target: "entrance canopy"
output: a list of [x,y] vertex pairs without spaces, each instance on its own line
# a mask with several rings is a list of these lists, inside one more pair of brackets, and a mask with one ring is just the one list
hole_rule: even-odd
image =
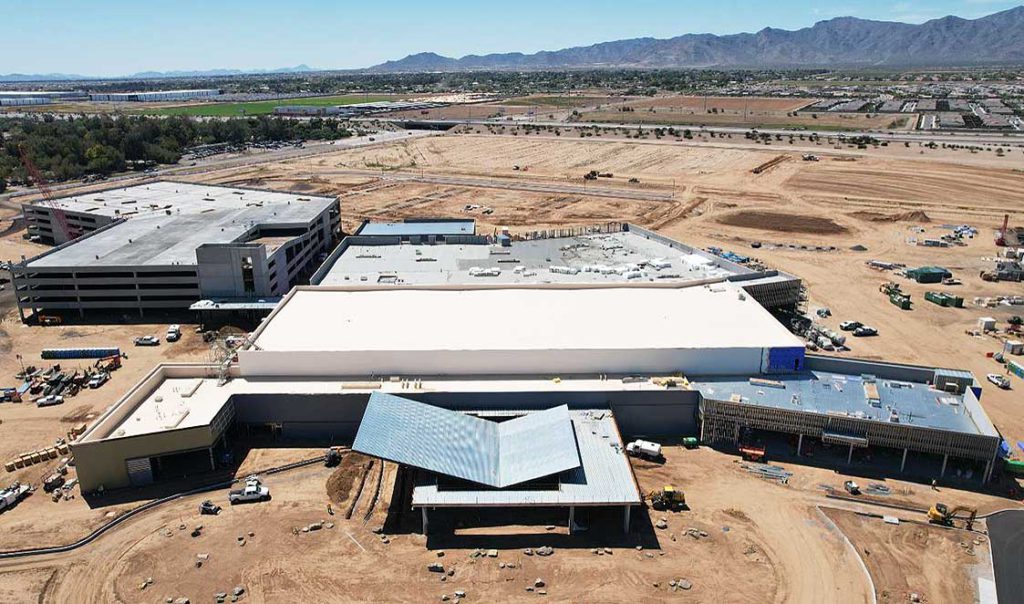
[[357,452],[494,488],[503,488],[579,468],[581,460],[568,407],[564,405],[499,423],[375,391],[371,396],[352,448]]

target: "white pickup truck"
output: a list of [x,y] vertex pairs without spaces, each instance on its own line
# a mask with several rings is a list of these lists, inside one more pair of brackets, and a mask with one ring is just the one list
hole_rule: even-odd
[[269,488],[262,485],[258,477],[247,477],[245,481],[244,487],[240,489],[231,490],[228,495],[229,503],[233,505],[239,503],[261,501],[266,501],[270,499],[270,492]]
[[641,440],[636,440],[626,445],[626,451],[630,456],[653,460],[657,460],[662,458],[662,448],[660,444],[649,441]]

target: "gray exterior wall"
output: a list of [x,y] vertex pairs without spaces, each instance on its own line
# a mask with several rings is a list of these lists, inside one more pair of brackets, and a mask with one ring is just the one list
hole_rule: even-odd
[[[700,393],[684,390],[665,391],[551,392],[419,392],[400,393],[403,397],[453,410],[540,410],[563,404],[575,409],[610,408],[615,415],[621,432],[624,436],[685,436],[698,434],[697,412]],[[369,399],[369,393],[342,393],[326,395],[237,395],[233,397],[237,422],[245,424],[280,424],[284,436],[302,438],[326,438],[331,440],[346,441],[354,438]]]
[[[274,295],[270,288],[271,278],[265,246],[258,244],[205,244],[196,249],[198,267],[199,287],[202,298],[219,298],[242,297],[248,295],[264,297]],[[251,291],[246,290],[243,277],[243,263],[247,260],[252,264],[253,284]]]
[[[30,236],[39,236],[43,243],[58,245],[69,241],[67,235],[61,227],[54,215],[54,209],[47,206],[24,204],[23,209],[27,230]],[[63,211],[72,235],[76,237],[88,234],[119,219],[113,217],[69,210]]]

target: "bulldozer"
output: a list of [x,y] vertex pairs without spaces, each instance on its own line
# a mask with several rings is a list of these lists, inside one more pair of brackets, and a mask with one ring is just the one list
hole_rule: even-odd
[[672,486],[665,486],[661,491],[652,491],[648,494],[647,498],[652,508],[656,510],[667,510],[674,511],[684,509],[686,506],[685,496],[682,490],[677,490]]
[[939,525],[952,527],[957,513],[964,512],[968,513],[964,526],[965,530],[972,530],[974,522],[978,513],[977,509],[962,505],[951,508],[942,503],[937,503],[928,510],[927,515],[930,522]]

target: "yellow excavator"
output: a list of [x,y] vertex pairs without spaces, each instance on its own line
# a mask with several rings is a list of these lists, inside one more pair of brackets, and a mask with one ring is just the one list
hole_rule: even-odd
[[928,518],[931,523],[938,524],[945,526],[954,526],[954,520],[959,512],[966,512],[968,515],[965,519],[964,529],[971,530],[978,513],[977,509],[962,505],[951,508],[942,503],[936,503],[927,512]]
[[684,509],[686,506],[685,496],[682,490],[677,490],[672,486],[665,486],[661,491],[651,491],[647,497],[652,507],[656,510],[670,510],[672,511]]

